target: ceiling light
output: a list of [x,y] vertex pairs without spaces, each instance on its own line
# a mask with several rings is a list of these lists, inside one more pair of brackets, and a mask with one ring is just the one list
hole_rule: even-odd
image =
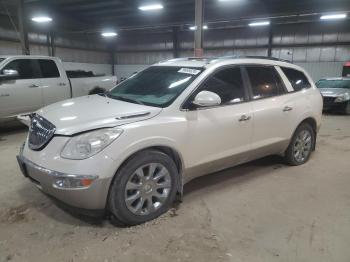
[[270,25],[270,22],[268,21],[263,21],[259,22],[253,22],[248,25],[252,27],[257,26],[263,26]]
[[33,17],[31,20],[38,23],[44,23],[51,22],[52,20],[52,18],[47,16],[39,16],[37,17]]
[[149,11],[162,9],[164,8],[162,4],[151,4],[149,5],[140,6],[139,9],[139,10],[144,11]]
[[324,15],[319,18],[322,20],[328,20],[341,19],[345,19],[347,16],[347,14],[331,14],[329,15]]
[[[189,29],[193,31],[197,30],[197,26],[190,26]],[[203,30],[207,30],[208,28],[207,24],[206,26],[205,24],[203,27]]]
[[104,37],[114,37],[118,35],[116,32],[104,32],[100,34]]

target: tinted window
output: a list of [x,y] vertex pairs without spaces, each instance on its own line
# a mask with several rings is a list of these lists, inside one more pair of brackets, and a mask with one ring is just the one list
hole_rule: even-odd
[[216,73],[207,80],[196,93],[204,90],[213,92],[220,96],[222,104],[238,103],[244,101],[245,97],[244,85],[243,82],[240,68],[236,68],[230,68],[222,70]]
[[246,67],[249,78],[251,83],[253,99],[258,99],[275,96],[284,93],[284,89],[283,84],[278,74],[275,69],[276,68],[264,66],[249,66]]
[[118,85],[106,95],[112,98],[129,102],[149,105],[159,107],[165,107],[169,105],[200,75],[203,70],[202,68],[189,68],[166,66],[153,66],[131,77]]
[[42,78],[55,78],[60,77],[60,75],[57,66],[55,62],[51,60],[47,60],[41,59],[43,60],[39,60],[39,64],[42,76]]
[[27,59],[18,59],[11,62],[4,67],[3,70],[14,70],[18,71],[19,75],[19,78],[17,79],[30,79],[39,78],[40,76],[37,70],[37,68],[35,60]]
[[289,80],[294,90],[295,91],[299,91],[306,88],[310,88],[311,86],[306,76],[301,72],[297,70],[289,68],[283,68],[283,67],[281,68]]

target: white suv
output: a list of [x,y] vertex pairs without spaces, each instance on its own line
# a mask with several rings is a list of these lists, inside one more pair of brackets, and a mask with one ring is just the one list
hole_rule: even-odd
[[229,58],[207,59],[188,58],[170,60],[156,64],[126,80],[107,93],[68,100],[45,107],[32,115],[29,136],[17,158],[23,173],[43,191],[71,206],[86,210],[108,210],[117,222],[127,225],[135,225],[155,218],[167,210],[177,196],[181,197],[184,184],[199,176],[224,169],[272,154],[282,154],[290,165],[299,165],[306,162],[315,148],[316,136],[321,123],[322,97],[309,76],[303,69],[290,63],[273,59],[253,58]]

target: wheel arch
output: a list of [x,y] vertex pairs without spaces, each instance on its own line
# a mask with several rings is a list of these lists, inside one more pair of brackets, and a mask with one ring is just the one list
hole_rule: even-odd
[[306,117],[308,118],[303,119],[297,126],[294,131],[291,139],[292,139],[296,131],[301,125],[305,123],[309,124],[312,128],[314,132],[314,146],[312,150],[314,151],[316,146],[317,129],[317,122],[315,118],[311,117]]
[[176,200],[179,201],[183,200],[182,199],[183,191],[183,177],[184,163],[181,155],[177,150],[172,147],[168,145],[153,145],[155,146],[150,146],[142,148],[143,149],[136,150],[131,153],[124,159],[115,172],[112,179],[111,180],[108,191],[107,198],[106,206],[108,205],[108,201],[113,181],[116,177],[116,175],[121,168],[133,157],[137,154],[138,154],[144,151],[151,150],[155,150],[163,153],[170,157],[174,162],[177,168],[179,177]]

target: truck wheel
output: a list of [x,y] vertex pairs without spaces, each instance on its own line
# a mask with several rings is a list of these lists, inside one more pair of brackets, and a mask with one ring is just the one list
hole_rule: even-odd
[[309,123],[303,123],[297,128],[285,153],[285,159],[288,164],[293,166],[302,165],[308,161],[313,150],[315,145],[315,132],[312,128]]
[[169,156],[161,152],[154,150],[147,150],[136,154],[127,161],[118,171],[111,185],[109,196],[108,206],[109,210],[112,214],[112,219],[115,224],[129,226],[140,224],[156,218],[167,211],[172,204],[175,198],[179,179],[178,171],[174,162]]

